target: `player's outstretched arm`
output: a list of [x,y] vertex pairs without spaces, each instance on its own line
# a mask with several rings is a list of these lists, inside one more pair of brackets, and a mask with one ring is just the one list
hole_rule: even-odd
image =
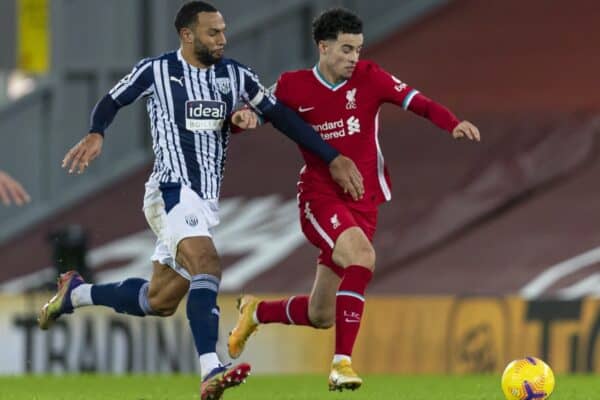
[[278,101],[274,106],[263,110],[263,114],[269,119],[273,126],[300,145],[307,149],[319,157],[329,166],[329,170],[333,180],[342,187],[344,193],[350,194],[354,200],[360,199],[364,194],[364,188],[362,176],[360,172],[352,160],[342,155],[334,148],[323,140],[318,133],[297,115],[293,110]]
[[92,132],[88,134],[69,150],[65,156],[62,163],[62,168],[68,168],[69,175],[75,171],[79,174],[83,173],[91,161],[92,161],[100,155],[104,138],[102,134],[97,132]]
[[95,106],[91,114],[91,126],[88,134],[69,150],[63,159],[62,168],[68,168],[69,173],[77,172],[79,174],[83,173],[92,161],[100,155],[104,138],[104,131],[107,129],[122,106],[118,103],[107,93]]
[[481,141],[480,133],[477,127],[473,124],[466,120],[461,122],[453,129],[452,134],[453,138],[458,139],[465,137],[471,140]]
[[21,206],[25,204],[30,202],[30,197],[21,184],[9,175],[6,173],[0,170],[0,199],[5,206],[9,206],[14,202],[17,206]]
[[429,120],[442,129],[451,133],[455,139],[466,138],[476,141],[481,141],[480,133],[477,127],[468,121],[459,122],[456,116],[447,108],[440,104],[417,92],[417,94],[412,97],[412,101],[408,104],[408,110]]
[[88,134],[69,150],[63,159],[62,167],[67,168],[69,173],[76,172],[82,174],[92,161],[100,155],[104,138],[104,132],[109,126],[120,109],[142,97],[153,94],[153,72],[151,59],[145,59],[138,62],[131,72],[115,85],[95,106],[90,116],[91,124]]
[[[338,185],[344,189],[344,193],[349,194],[355,200],[361,199],[364,193],[363,178],[353,161],[347,157],[339,155],[329,163],[329,168],[332,178]],[[255,129],[258,125],[258,117],[255,112],[248,108],[242,108],[232,114],[231,121],[236,128],[234,133],[238,133],[244,130]]]

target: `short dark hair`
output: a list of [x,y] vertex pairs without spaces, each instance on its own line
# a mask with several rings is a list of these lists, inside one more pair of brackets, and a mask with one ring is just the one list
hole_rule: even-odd
[[182,28],[190,28],[196,23],[197,19],[197,14],[203,12],[218,12],[217,8],[210,4],[206,2],[202,1],[190,1],[182,5],[182,6],[177,13],[175,18],[174,25],[178,34]]
[[325,11],[318,16],[313,22],[313,38],[317,44],[323,40],[336,40],[339,33],[343,33],[358,34],[362,33],[363,27],[362,20],[355,13],[343,8],[334,8]]

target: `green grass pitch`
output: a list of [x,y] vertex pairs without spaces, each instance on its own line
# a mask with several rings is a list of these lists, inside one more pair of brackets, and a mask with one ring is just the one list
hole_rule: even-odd
[[[343,400],[386,400],[390,399],[423,400],[504,400],[499,384],[499,376],[494,375],[484,376],[366,376],[364,386],[355,392],[328,392],[327,387],[327,377],[314,375],[262,375],[249,377],[247,383],[227,391],[223,398],[227,400],[315,400],[320,399]],[[94,400],[98,399],[123,400],[193,400],[199,398],[199,381],[197,377],[188,375],[147,375],[125,376],[90,375],[67,375],[63,376],[44,376],[6,377],[0,378],[0,400]],[[596,376],[558,376],[555,390],[551,400],[597,400],[600,392],[600,379]]]

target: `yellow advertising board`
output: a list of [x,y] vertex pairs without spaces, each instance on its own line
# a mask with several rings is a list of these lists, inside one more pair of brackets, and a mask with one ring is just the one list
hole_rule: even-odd
[[[584,372],[600,373],[600,302],[597,298],[569,301],[529,301],[514,297],[464,297],[442,296],[378,297],[367,297],[365,315],[353,356],[353,363],[360,373],[443,374],[500,373],[507,362],[515,358],[532,355],[546,360],[557,373]],[[192,372],[198,370],[197,357],[189,331],[184,304],[174,316],[167,318],[152,317],[140,318],[118,314],[105,307],[85,307],[62,319],[50,331],[39,331],[35,320],[37,310],[51,294],[0,297],[0,329],[3,333],[4,346],[0,374],[75,372],[125,373],[130,372]],[[323,373],[326,377],[334,348],[334,329],[323,330],[274,324],[262,327],[249,341],[241,360],[250,362],[257,373]],[[218,351],[226,362],[226,338],[237,317],[234,296],[221,296],[219,300],[221,311],[220,336]]]
[[50,43],[49,0],[17,0],[18,33],[17,36],[17,67],[26,72],[40,74],[45,73],[49,71]]

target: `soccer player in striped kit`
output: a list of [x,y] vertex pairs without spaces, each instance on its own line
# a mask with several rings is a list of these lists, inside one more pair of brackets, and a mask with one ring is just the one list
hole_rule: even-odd
[[231,127],[252,128],[256,123],[256,115],[248,110],[238,110],[243,103],[270,120],[277,128],[316,156],[343,190],[358,198],[363,194],[362,178],[355,165],[326,142],[294,112],[276,100],[260,83],[256,75],[244,65],[222,56],[226,42],[224,17],[211,5],[200,0],[183,4],[174,22],[180,39],[180,49],[154,58],[143,59],[97,104],[92,113],[90,132],[66,154],[63,164],[71,172],[83,172],[90,162],[100,154],[105,131],[120,108],[145,97],[150,120],[155,159],[153,171],[147,183],[143,209],[148,223],[159,239],[152,257],[154,270],[151,281],[135,278],[116,283],[92,285],[86,283],[74,270],[60,277],[58,293],[40,310],[39,325],[45,330],[60,316],[82,306],[99,305],[111,307],[117,312],[140,316],[150,315],[167,316],[174,313],[181,299],[188,293],[187,314],[199,357],[202,377],[201,399],[219,399],[225,389],[240,384],[250,372],[250,366],[244,363],[228,368],[221,363],[215,351],[218,334],[219,310],[217,301],[221,272],[219,258],[211,237],[212,230],[218,223],[218,199]]
[[335,352],[329,377],[329,390],[358,389],[363,381],[352,368],[351,356],[362,318],[366,288],[372,277],[375,264],[375,252],[371,243],[376,229],[378,205],[391,199],[390,182],[378,140],[379,110],[383,103],[392,103],[427,119],[456,138],[466,137],[471,140],[481,140],[478,129],[467,121],[460,122],[449,110],[421,94],[371,61],[358,60],[363,45],[362,22],[359,17],[344,9],[332,9],[319,16],[313,24],[313,37],[319,51],[319,63],[311,69],[283,73],[277,83],[274,92],[276,98],[299,112],[303,119],[317,129],[325,140],[355,161],[364,179],[365,195],[357,201],[337,189],[315,156],[301,149],[305,164],[301,171],[298,186],[300,221],[304,235],[314,245],[320,249],[314,286],[310,295],[296,296],[276,301],[262,301],[251,295],[242,296],[237,304],[241,313],[228,341],[229,356],[236,358],[240,356],[250,335],[254,332],[259,324],[278,323],[309,326],[325,329],[335,325]]

